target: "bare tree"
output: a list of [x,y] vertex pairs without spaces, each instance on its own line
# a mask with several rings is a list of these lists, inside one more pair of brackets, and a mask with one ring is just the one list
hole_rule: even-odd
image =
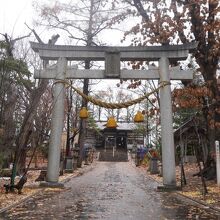
[[[111,20],[115,15],[115,8],[105,0],[79,0],[67,4],[56,1],[54,5],[40,5],[36,2],[35,6],[38,11],[40,16],[37,22],[38,25],[45,26],[49,28],[58,29],[65,33],[72,39],[74,44],[78,44],[82,45],[91,46],[102,45],[98,38],[98,34],[111,26]],[[80,123],[80,132],[79,141],[81,152],[81,156],[79,166],[81,166],[82,156],[82,149],[84,144],[86,124],[83,120]],[[89,94],[89,79],[83,79],[83,93],[87,95]],[[90,60],[85,60],[84,65],[84,69],[89,69],[93,66]],[[82,107],[87,107],[87,100],[82,100]]]

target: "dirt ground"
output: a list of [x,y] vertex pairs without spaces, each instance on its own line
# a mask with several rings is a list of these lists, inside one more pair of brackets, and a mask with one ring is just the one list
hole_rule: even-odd
[[[199,168],[198,168],[197,164],[185,164],[184,167],[185,174],[186,178],[186,182],[187,184],[182,187],[182,191],[178,192],[181,194],[188,197],[200,202],[204,203],[217,208],[220,207],[220,187],[217,186],[216,180],[206,181],[205,182],[207,187],[208,193],[204,195],[204,188],[202,185],[201,177],[195,176],[192,175],[195,174],[199,172]],[[177,185],[181,186],[181,176],[180,167],[176,167]],[[152,178],[156,180],[157,181],[162,183],[162,178],[160,175],[156,174],[152,175],[148,170],[147,173]],[[147,169],[144,165],[139,168],[143,171]]]
[[[5,193],[5,190],[3,185],[8,183],[11,181],[7,178],[1,178],[0,181],[0,210],[7,207],[20,202],[24,200],[31,195],[32,195],[38,192],[43,189],[40,187],[39,186],[39,182],[35,182],[35,178],[36,180],[40,173],[40,170],[36,170],[38,171],[29,171],[28,174],[27,182],[24,187],[21,194],[17,194],[16,189],[14,193]],[[67,173],[62,176],[59,177],[59,181],[63,181],[68,178],[72,176],[76,176],[78,175],[80,171],[79,170],[72,173]],[[19,181],[19,177],[17,177],[15,183],[18,181]]]
[[[204,195],[200,177],[194,176],[193,178],[193,174],[198,172],[198,167],[194,164],[186,164],[184,168],[185,168],[185,172],[187,184],[183,188],[180,192],[182,195],[186,196],[198,201],[203,202],[211,206],[218,207],[220,206],[220,188],[217,186],[216,181],[206,181],[207,186],[208,190],[208,194]],[[38,186],[40,182],[35,182],[35,179],[39,176],[40,171],[29,171],[28,176],[28,180],[22,192],[22,194],[12,193],[5,194],[5,190],[4,189],[3,184],[8,182],[10,180],[4,179],[0,179],[0,209],[3,209],[16,203],[19,203],[26,198],[36,193],[43,189]],[[159,182],[162,182],[162,178],[157,174],[152,175],[146,170],[149,169],[145,166],[141,166],[137,168],[141,170],[139,171],[144,173]],[[80,174],[81,170],[78,170],[71,174],[67,173],[60,177],[59,181],[64,181],[72,176],[76,176]],[[177,179],[178,185],[180,185],[180,169],[178,166],[176,169]]]

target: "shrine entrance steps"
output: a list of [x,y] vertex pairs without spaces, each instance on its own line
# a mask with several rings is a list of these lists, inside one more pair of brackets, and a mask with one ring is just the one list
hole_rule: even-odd
[[113,154],[113,149],[109,149],[103,150],[105,149],[99,149],[100,154],[99,155],[99,161],[120,162],[127,162],[128,160],[128,156],[127,149],[118,149],[114,151],[114,152]]

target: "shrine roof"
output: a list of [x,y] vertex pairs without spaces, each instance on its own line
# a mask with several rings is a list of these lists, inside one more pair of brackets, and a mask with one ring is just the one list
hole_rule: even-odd
[[[137,125],[136,124],[131,122],[132,123],[122,122],[117,122],[118,128],[117,126],[117,130],[125,130],[129,131],[133,130],[137,128]],[[96,122],[96,124],[100,130],[103,130],[107,127],[105,126],[107,122]]]

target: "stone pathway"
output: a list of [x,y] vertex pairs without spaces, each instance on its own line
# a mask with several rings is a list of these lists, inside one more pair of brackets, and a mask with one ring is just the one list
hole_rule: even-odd
[[10,219],[22,219],[51,220],[62,219],[67,220],[71,219],[84,220],[88,219],[117,220],[147,220],[145,219],[154,220],[161,219],[174,220],[178,219],[182,220],[187,219],[220,219],[219,215],[208,209],[201,206],[199,207],[188,201],[180,199],[176,193],[157,192],[157,183],[147,176],[140,173],[136,167],[129,162],[98,162],[93,170],[71,180],[65,184],[65,189],[48,189],[31,198],[24,203],[2,214],[0,218],[5,220]]

